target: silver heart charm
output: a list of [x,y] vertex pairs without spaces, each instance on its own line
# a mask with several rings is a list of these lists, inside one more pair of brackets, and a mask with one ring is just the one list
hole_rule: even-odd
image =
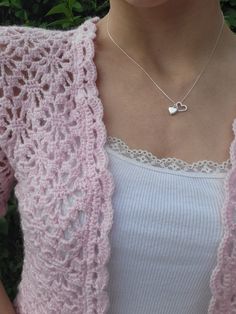
[[179,100],[176,104],[178,108],[178,111],[186,111],[187,110],[187,106],[183,104],[182,104]]
[[172,116],[173,115],[178,111],[185,111],[187,110],[187,106],[183,104],[179,101],[178,102],[174,104],[175,105],[169,107],[168,110],[169,108],[169,112]]
[[174,105],[175,106],[171,106],[167,109],[169,109],[169,113],[172,115],[176,113],[178,110],[178,108]]

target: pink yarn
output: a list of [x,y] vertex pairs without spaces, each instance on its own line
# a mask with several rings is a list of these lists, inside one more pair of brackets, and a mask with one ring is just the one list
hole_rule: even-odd
[[[94,61],[94,40],[96,36],[96,23],[100,18],[97,16],[89,19],[73,30],[65,31],[13,25],[1,27],[0,46],[0,178],[0,214],[5,215],[7,202],[14,183],[16,183],[15,192],[18,201],[24,240],[25,254],[21,281],[18,288],[18,293],[13,303],[17,314],[100,314],[107,313],[109,308],[109,299],[106,289],[109,278],[107,263],[110,257],[109,233],[113,223],[113,211],[111,199],[114,188],[113,176],[108,169],[108,157],[104,146],[108,135],[103,121],[103,108],[96,85],[97,71]],[[217,265],[212,271],[210,282],[212,296],[207,314],[229,314],[236,313],[236,164],[236,136],[230,146],[230,154],[232,167],[225,180],[225,201],[222,211],[222,220],[224,227],[224,235],[218,248]],[[236,132],[236,117],[232,125],[234,136]]]

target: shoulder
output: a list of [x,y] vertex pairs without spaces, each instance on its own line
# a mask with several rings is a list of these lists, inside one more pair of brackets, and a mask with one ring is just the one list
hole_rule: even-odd
[[[32,134],[32,124],[35,131],[39,125],[38,117],[44,110],[52,108],[48,104],[58,104],[65,103],[69,106],[68,101],[72,98],[68,95],[74,95],[74,91],[79,89],[83,81],[84,73],[81,64],[86,60],[90,60],[93,53],[92,44],[92,40],[95,36],[96,27],[93,21],[99,18],[89,18],[78,27],[70,30],[52,30],[36,27],[20,26],[16,25],[8,26],[0,26],[0,126],[0,147],[3,147],[8,156],[13,156],[13,150],[17,147],[22,146],[22,135],[28,132]],[[86,51],[86,58],[84,51]]]
[[13,155],[13,149],[20,140],[21,133],[25,132],[26,127],[29,122],[29,116],[32,110],[45,101],[51,99],[56,92],[58,83],[61,79],[62,75],[71,68],[70,54],[72,47],[71,41],[75,30],[64,31],[62,30],[52,30],[35,27],[12,25],[10,26],[0,26],[0,92],[0,146],[10,159]]
[[1,42],[4,41],[2,42],[9,40],[16,41],[20,39],[27,38],[33,38],[38,40],[39,41],[43,39],[50,39],[54,38],[56,40],[64,37],[64,38],[68,36],[68,38],[72,35],[75,30],[76,29],[68,30],[56,30],[48,29],[40,27],[36,27],[21,25],[9,25],[7,26],[0,26],[1,35],[0,38]]
[[43,68],[46,63],[60,61],[66,63],[66,58],[73,59],[73,48],[80,46],[84,46],[91,41],[85,41],[86,38],[92,40],[95,36],[96,28],[95,21],[99,20],[99,17],[92,17],[84,21],[81,25],[69,30],[52,30],[39,27],[34,27],[14,25],[6,26],[0,26],[0,58],[2,64],[8,64],[7,68],[10,68],[14,76],[19,75],[19,71],[26,67],[27,69],[31,66],[35,68],[39,67]]
[[59,46],[62,48],[65,48],[66,43],[69,44],[74,34],[75,30],[51,30],[38,27],[21,26],[15,25],[11,25],[9,26],[0,26],[0,52],[1,60],[5,61],[4,58],[14,60],[14,57],[18,57],[18,61],[22,60],[23,62],[27,59],[29,62],[28,57],[31,52],[33,55],[40,51],[41,53],[44,52],[44,55],[53,54],[54,52],[52,47]]
[[10,43],[12,44],[19,43],[19,40],[28,40],[30,39],[34,41],[35,45],[42,43],[49,40],[54,43],[61,40],[83,40],[87,37],[94,38],[96,29],[96,23],[100,18],[97,16],[87,18],[84,22],[77,26],[69,30],[45,29],[47,28],[20,25],[16,25],[0,26],[0,46]]

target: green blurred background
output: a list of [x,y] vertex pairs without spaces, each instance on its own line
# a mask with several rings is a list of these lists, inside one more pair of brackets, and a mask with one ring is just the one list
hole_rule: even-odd
[[[102,17],[108,13],[109,9],[109,1],[99,0],[38,0],[0,0],[0,21],[1,25],[21,25],[46,28],[51,29],[71,29],[83,23],[88,17],[97,16]],[[21,275],[23,259],[23,240],[20,224],[20,220],[17,201],[13,188],[8,204],[8,210],[6,215],[0,219],[0,277],[4,285],[11,300],[15,298],[17,291],[17,287],[21,279]],[[221,5],[226,21],[232,30],[236,33],[236,0],[222,0]]]

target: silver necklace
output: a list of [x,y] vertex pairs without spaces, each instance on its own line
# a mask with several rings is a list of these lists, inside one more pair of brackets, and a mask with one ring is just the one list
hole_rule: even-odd
[[222,33],[224,24],[224,16],[222,12],[222,24],[216,40],[214,46],[208,59],[206,63],[198,75],[194,82],[192,86],[180,101],[175,101],[165,93],[144,69],[140,64],[139,64],[121,48],[115,41],[112,37],[110,33],[108,27],[109,15],[108,13],[107,26],[107,31],[108,35],[114,44],[132,61],[146,74],[160,91],[174,104],[170,106],[169,106],[168,110],[170,115],[174,115],[178,112],[182,112],[187,111],[188,108],[186,104],[183,104],[183,102],[187,97],[190,93],[202,75],[210,61],[215,51]]

